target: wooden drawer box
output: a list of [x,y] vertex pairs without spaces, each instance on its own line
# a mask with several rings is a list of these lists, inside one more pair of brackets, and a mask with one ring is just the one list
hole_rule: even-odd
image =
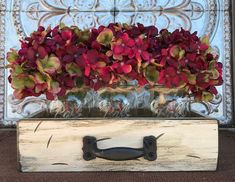
[[[149,118],[141,119],[83,119],[69,120],[63,119],[59,120],[37,119],[26,119],[19,121],[17,126],[18,136],[18,157],[19,169],[24,172],[59,171],[205,171],[211,171],[216,170],[217,166],[218,150],[218,124],[216,120],[203,120],[199,119],[185,120],[165,120]],[[89,146],[87,147],[84,142],[87,136],[97,142],[97,148],[87,156],[85,154],[86,150],[89,150]],[[136,155],[132,153],[137,152],[137,157],[130,160],[122,160],[124,154]],[[152,147],[146,146],[146,137],[155,137]],[[146,150],[153,150],[152,160],[146,157]],[[103,159],[106,154],[106,158],[110,157],[110,154],[114,154],[111,158],[119,157],[120,161]],[[130,159],[132,156],[125,156],[124,158]]]

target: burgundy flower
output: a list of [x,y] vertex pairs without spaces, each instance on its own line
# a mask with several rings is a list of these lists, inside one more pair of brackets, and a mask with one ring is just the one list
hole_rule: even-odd
[[133,67],[129,64],[125,64],[122,62],[117,62],[119,63],[114,63],[111,67],[112,70],[116,70],[118,74],[122,74],[125,73],[126,74],[131,72],[132,68]]
[[50,27],[46,28],[41,26],[28,37],[21,41],[21,48],[18,50],[11,49],[7,54],[7,59],[9,63],[10,73],[8,79],[14,91],[14,96],[19,99],[29,96],[38,96],[44,93],[49,100],[59,97],[65,96],[68,92],[74,88],[81,87],[85,85],[93,89],[97,90],[103,87],[111,87],[137,79],[139,86],[159,84],[166,88],[176,88],[183,85],[186,94],[192,94],[196,100],[210,101],[217,92],[216,86],[223,85],[222,73],[223,65],[218,62],[218,56],[211,52],[208,35],[199,39],[197,32],[191,33],[187,30],[181,29],[170,32],[164,29],[159,32],[157,28],[153,26],[145,26],[141,24],[132,25],[112,23],[107,26],[102,26],[88,30],[81,30],[75,26],[68,27],[63,24],[58,25],[52,29]]
[[164,85],[168,88],[172,88],[180,86],[183,82],[181,81],[185,80],[185,75],[183,73],[179,72],[173,67],[169,67],[164,70],[160,71],[159,78],[159,79],[158,83]]
[[72,38],[72,31],[69,29],[65,29],[61,31],[61,37],[62,39],[68,41],[66,40],[71,40]]

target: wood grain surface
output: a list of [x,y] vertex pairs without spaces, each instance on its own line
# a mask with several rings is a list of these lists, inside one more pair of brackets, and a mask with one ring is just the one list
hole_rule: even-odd
[[[20,170],[24,172],[57,171],[191,171],[216,170],[217,166],[218,150],[218,123],[214,120],[170,120],[148,119],[123,119],[119,120],[113,119],[90,119],[68,120],[48,120],[44,119],[36,120],[31,119],[18,121],[17,130],[18,134],[17,138],[18,142],[18,159]],[[143,137],[151,135],[158,136],[164,134],[157,141],[157,160],[153,161],[148,161],[143,158],[139,158],[139,160],[123,161],[110,161],[97,158],[90,161],[83,160],[82,143],[83,136],[94,136],[98,139],[109,137],[111,139],[98,142],[98,148],[125,147],[141,148],[143,145]]]

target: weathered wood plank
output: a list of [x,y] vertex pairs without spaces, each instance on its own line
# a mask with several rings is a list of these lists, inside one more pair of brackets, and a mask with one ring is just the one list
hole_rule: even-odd
[[[89,119],[79,120],[49,120],[41,119],[39,120],[21,120],[18,124],[17,128],[18,132],[18,159],[21,167],[21,171],[27,172],[46,171],[191,171],[216,170],[218,154],[218,125],[216,120],[173,120],[141,119],[129,120],[123,119],[119,120],[109,119],[97,119],[93,120]],[[82,143],[83,137],[88,135],[96,137],[97,139],[109,137],[112,139],[98,142],[98,148],[125,147],[141,148],[143,144],[143,137],[151,135],[157,136],[163,133],[165,134],[157,140],[157,161],[148,161],[142,158],[138,160],[124,161],[110,161],[98,158],[90,161],[83,160]]]

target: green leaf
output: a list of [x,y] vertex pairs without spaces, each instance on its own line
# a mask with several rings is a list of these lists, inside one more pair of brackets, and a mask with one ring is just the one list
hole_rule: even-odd
[[104,61],[100,61],[96,63],[96,65],[98,68],[102,68],[106,66],[106,63]]
[[188,80],[191,85],[195,85],[196,83],[196,75],[192,74],[191,74],[190,70],[186,69],[184,69],[182,70],[185,75],[186,76]]
[[25,87],[24,83],[24,79],[14,76],[12,76],[12,82],[11,83],[13,88],[16,89],[24,89]]
[[211,60],[213,61],[210,61],[209,65],[209,69],[214,69],[217,61],[215,60]]
[[179,53],[179,59],[182,59],[185,55],[185,50],[181,49]]
[[188,74],[187,76],[188,80],[191,85],[195,85],[196,83],[196,75],[192,74]]
[[15,65],[14,70],[14,74],[18,75],[19,74],[23,73],[23,70],[21,66],[19,65]]
[[48,59],[44,69],[47,73],[52,74],[57,71],[60,67],[61,66],[60,64],[60,60],[55,56],[50,56]]
[[130,25],[126,23],[123,23],[122,26],[125,27],[123,28],[127,30],[130,29]]
[[67,72],[71,75],[76,75],[81,76],[81,71],[79,67],[76,63],[69,63],[68,65],[67,63],[65,67]]
[[73,30],[75,34],[79,37],[81,36],[81,30],[77,27],[76,26]]
[[83,86],[84,85],[83,80],[83,78],[82,77],[78,77],[76,81],[77,88],[78,86],[79,88]]
[[36,81],[36,82],[40,84],[45,83],[45,79],[41,73],[37,72],[37,74],[36,72],[34,76],[36,77],[34,77]]
[[111,29],[107,28],[106,28],[101,32],[100,32],[99,36],[98,34],[96,41],[97,39],[97,42],[101,44],[106,46],[110,44],[113,38],[113,33]]
[[7,58],[8,62],[12,63],[19,58],[19,56],[16,50],[12,49],[11,48],[10,52],[7,53]]
[[[180,51],[181,51],[179,47],[176,45],[175,45],[171,47],[169,51],[170,55],[175,58],[177,57],[178,59],[179,55]],[[182,51],[181,55],[183,53]]]
[[82,43],[85,41],[87,41],[90,37],[90,31],[88,30],[84,30],[78,33],[81,34],[77,36],[79,36],[79,42],[83,42]]
[[37,59],[36,61],[37,69],[42,73],[44,73],[44,68],[43,70],[42,62],[41,61]]
[[206,35],[205,36],[201,38],[201,43],[204,44],[208,45],[209,47],[210,44],[209,37],[210,36]]
[[50,86],[52,87],[48,90],[52,93],[55,94],[59,93],[61,89],[59,83],[55,81],[53,81],[51,80]]
[[203,80],[205,81],[203,82],[209,82],[210,80],[210,76],[211,75],[207,74],[205,75]]
[[209,71],[212,73],[211,79],[218,79],[220,75],[218,71],[215,69]]
[[49,57],[46,56],[44,59],[39,60],[39,58],[36,62],[38,69],[41,73],[45,73],[45,72],[49,74],[52,74],[59,70],[61,65],[60,61],[57,56],[52,55]]
[[24,77],[26,76],[13,76],[12,79],[12,87],[15,89],[20,89],[29,88],[33,88],[35,85],[33,78],[30,76]]
[[155,83],[158,81],[159,76],[159,72],[157,71],[155,66],[147,66],[145,70],[145,75],[148,81]]
[[41,73],[46,76],[46,79],[45,79],[48,86],[48,90],[52,89],[51,88],[51,83],[52,79],[50,75],[44,71],[43,64],[45,64],[45,62],[48,58],[47,57],[42,60],[36,60],[37,67],[40,72]]
[[62,29],[66,26],[65,25],[62,21],[59,25],[59,29]]
[[202,101],[208,102],[212,100],[213,100],[213,94],[209,93],[211,92],[204,91],[202,94]]
[[30,77],[24,79],[24,83],[25,87],[30,88],[34,88],[35,84],[32,78]]

